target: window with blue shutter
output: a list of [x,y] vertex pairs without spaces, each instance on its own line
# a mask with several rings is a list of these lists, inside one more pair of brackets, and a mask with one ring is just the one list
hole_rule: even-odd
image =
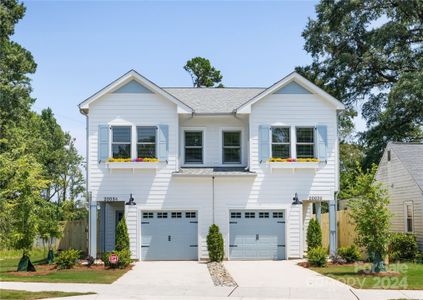
[[318,156],[317,158],[321,161],[326,161],[327,159],[328,138],[327,133],[327,126],[325,125],[318,125],[317,128],[317,140],[318,152]]
[[167,161],[168,159],[169,145],[169,127],[170,126],[161,124],[162,125],[158,125],[158,159],[161,161]]
[[109,157],[109,126],[107,125],[99,125],[98,134],[98,162],[102,162],[106,161]]
[[263,163],[267,162],[270,158],[270,126],[268,125],[259,125],[258,141],[259,153],[259,163]]

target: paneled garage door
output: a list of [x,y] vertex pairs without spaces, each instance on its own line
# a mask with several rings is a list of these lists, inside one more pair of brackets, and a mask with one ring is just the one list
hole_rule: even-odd
[[285,215],[284,211],[265,210],[256,211],[238,210],[230,211],[230,236],[229,255],[230,259],[248,260],[273,259],[285,259]]
[[141,256],[142,260],[196,260],[198,256],[198,229],[197,212],[193,211],[143,211],[141,223]]

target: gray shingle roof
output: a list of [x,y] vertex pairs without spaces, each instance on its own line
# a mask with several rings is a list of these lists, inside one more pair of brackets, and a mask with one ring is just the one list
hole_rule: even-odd
[[255,96],[266,89],[263,88],[162,88],[166,91],[178,99],[194,109],[196,113],[232,113],[235,109]]
[[178,176],[195,177],[199,176],[200,177],[223,176],[254,176],[258,175],[254,172],[251,172],[242,167],[231,167],[233,168],[225,167],[212,167],[208,168],[180,168],[177,172],[173,172],[173,176]]
[[416,182],[423,192],[423,144],[415,143],[390,143],[391,148]]

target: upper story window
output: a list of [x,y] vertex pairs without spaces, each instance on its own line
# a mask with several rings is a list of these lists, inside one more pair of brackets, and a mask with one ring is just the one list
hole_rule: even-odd
[[156,127],[150,126],[151,127],[146,127],[142,126],[144,127],[137,127],[137,157],[140,158],[156,158],[156,131],[157,133]]
[[112,126],[112,157],[115,158],[130,158],[131,156],[131,127],[129,126]]
[[275,158],[289,158],[290,156],[290,128],[288,127],[272,127],[272,157]]
[[301,128],[296,128],[296,146],[297,158],[314,158],[315,156],[315,147],[314,128],[310,127],[299,127]]
[[184,160],[186,164],[202,164],[203,162],[203,132],[201,131],[185,131],[184,134],[184,139],[185,143],[184,148],[185,157]]
[[239,131],[224,131],[223,134],[223,163],[226,164],[240,164],[241,162],[241,132]]

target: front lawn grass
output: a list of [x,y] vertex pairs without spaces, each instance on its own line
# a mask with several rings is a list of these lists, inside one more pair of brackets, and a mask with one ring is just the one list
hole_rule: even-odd
[[41,299],[50,298],[65,297],[85,295],[96,294],[94,293],[88,293],[70,292],[48,291],[33,292],[17,290],[1,289],[0,290],[0,299],[15,299],[26,300]]
[[336,265],[328,264],[328,266],[323,268],[318,268],[312,267],[311,269],[326,276],[333,278],[349,285],[355,288],[370,289],[404,289],[419,290],[423,289],[423,264],[419,264],[409,262],[405,263],[401,263],[391,264],[386,268],[390,271],[395,271],[400,273],[400,275],[394,276],[380,276],[359,274],[358,271],[365,268],[369,269],[371,264],[343,265]]
[[113,282],[127,272],[131,268],[121,269],[108,269],[98,266],[94,266],[90,268],[83,266],[77,266],[73,269],[65,270],[59,270],[54,268],[54,265],[47,266],[44,259],[47,255],[45,251],[37,249],[31,252],[31,259],[37,270],[37,272],[15,272],[19,261],[21,257],[21,253],[16,251],[0,251],[0,281],[34,282],[69,283],[101,283],[108,284]]

